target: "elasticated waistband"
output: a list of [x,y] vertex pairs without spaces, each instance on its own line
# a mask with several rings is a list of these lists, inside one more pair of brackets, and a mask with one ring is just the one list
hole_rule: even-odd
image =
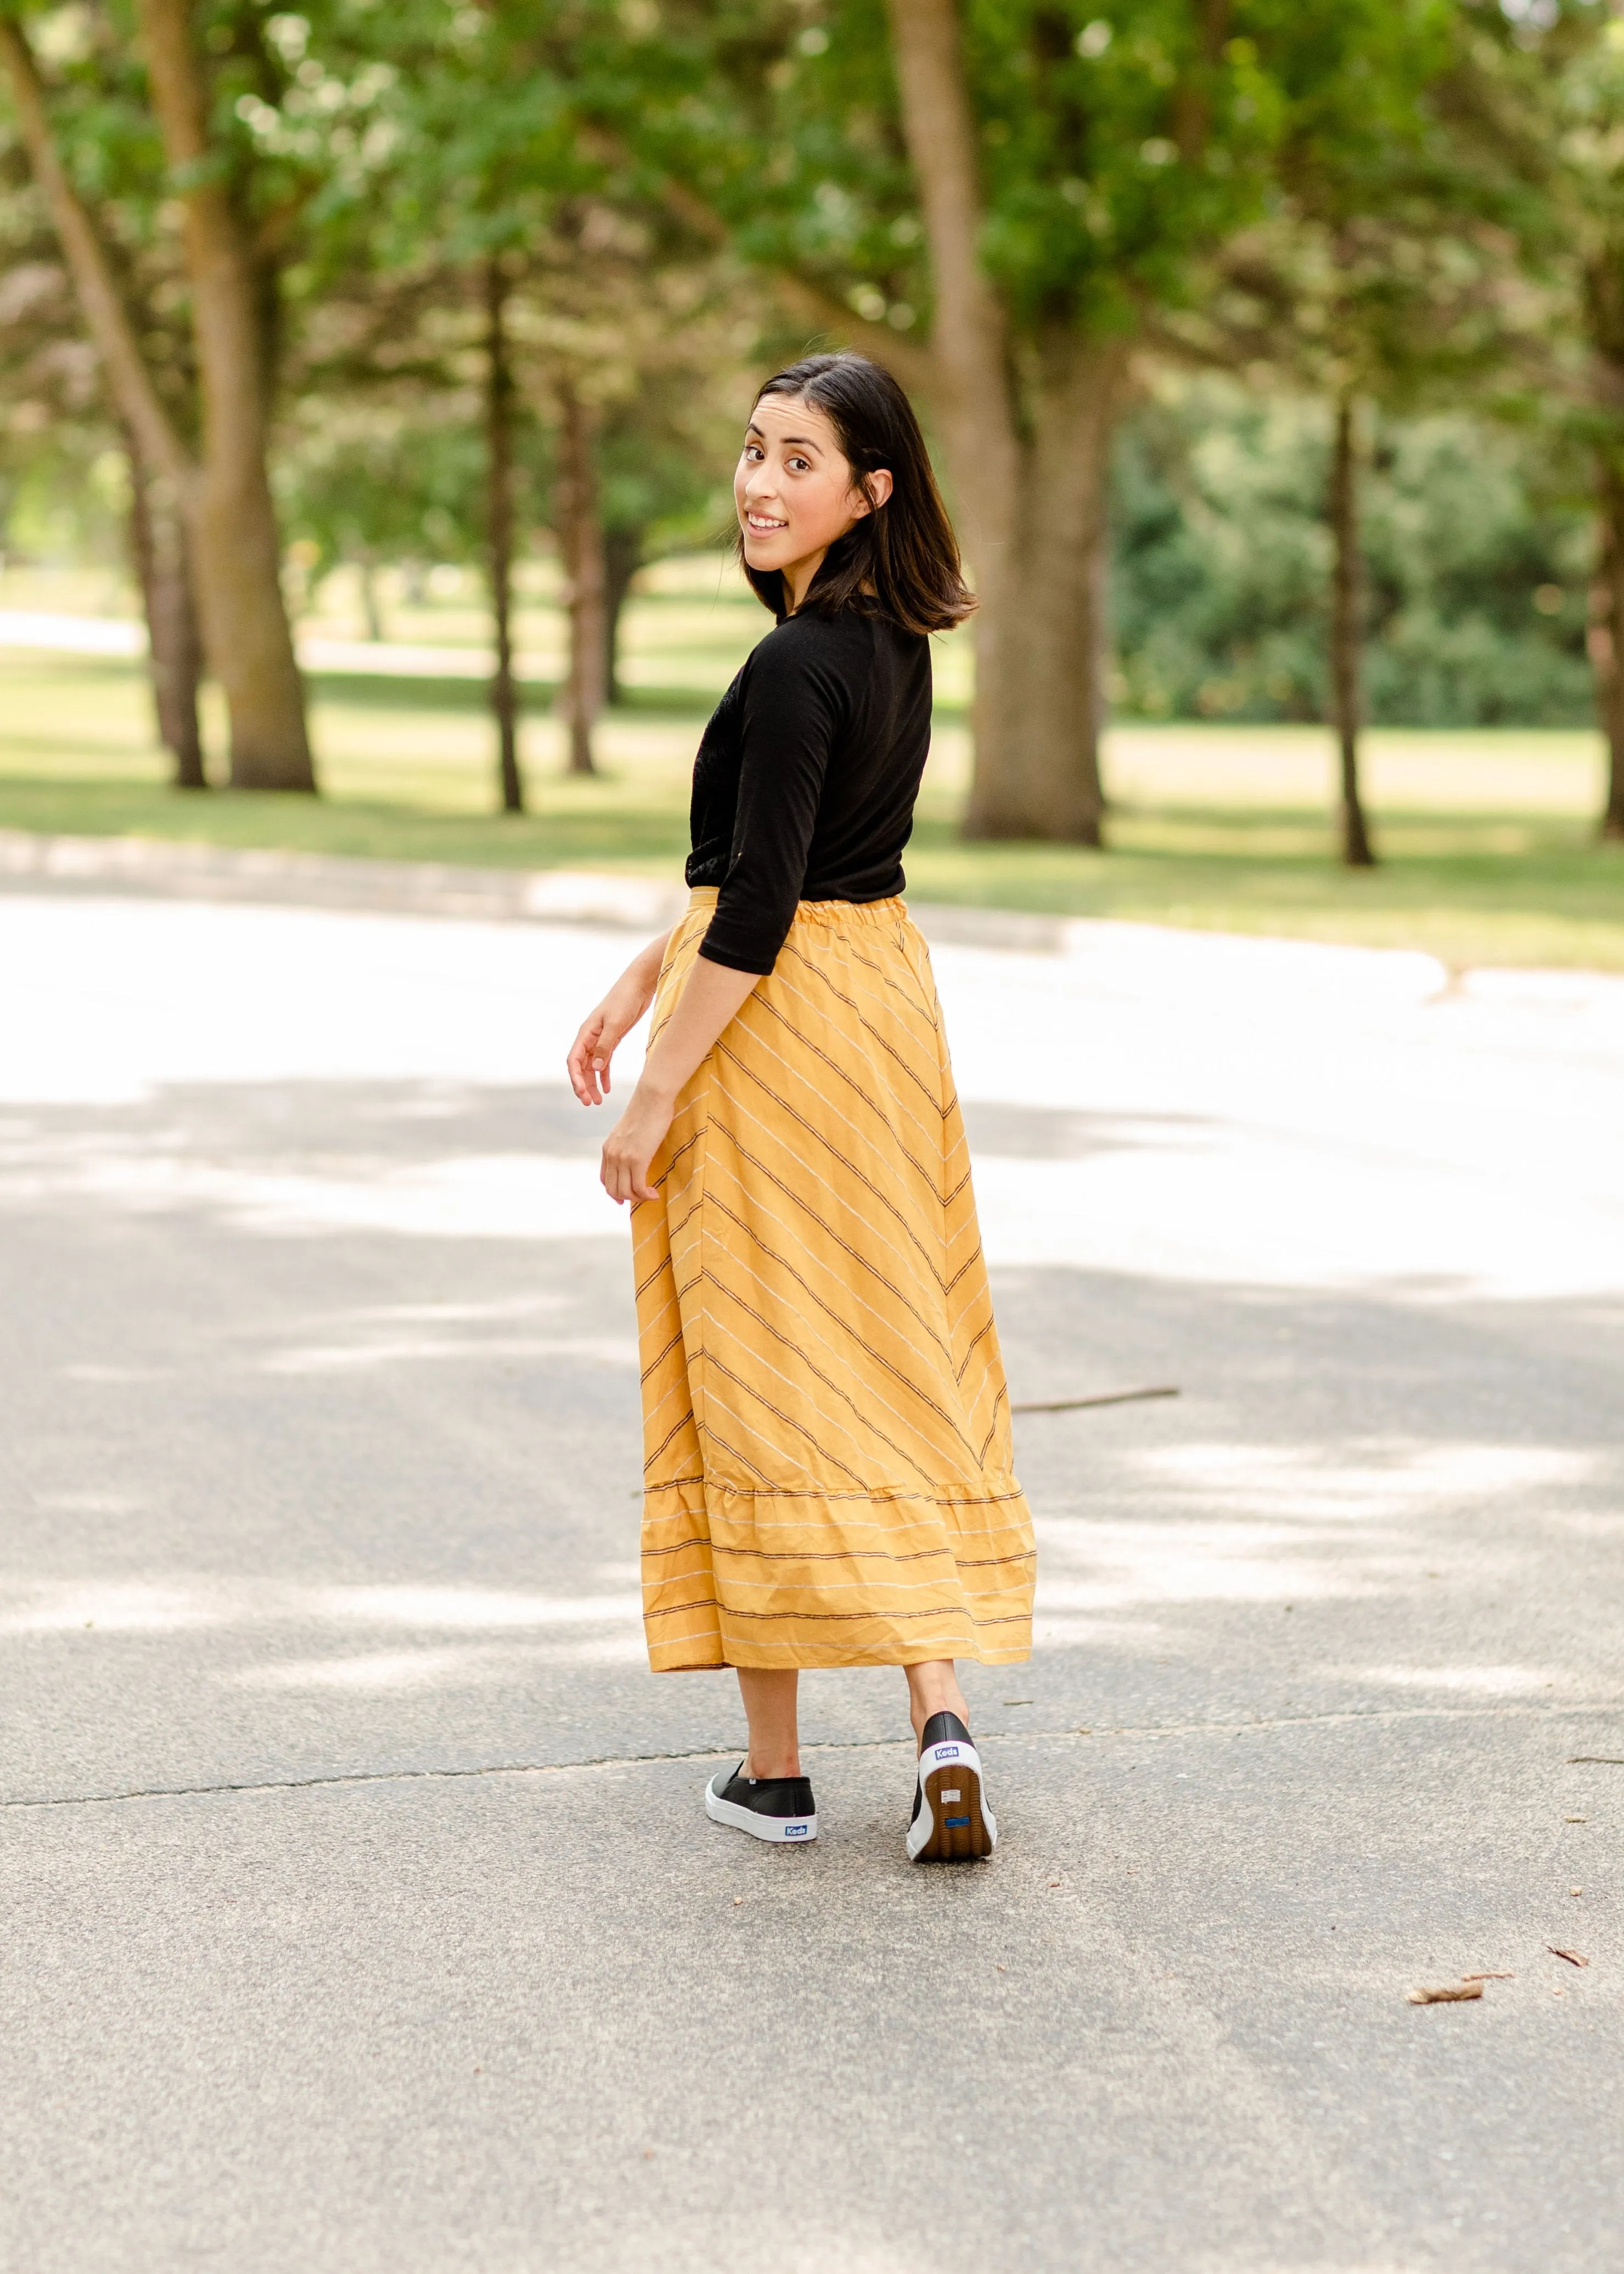
[[[793,921],[831,925],[853,922],[884,925],[907,920],[906,900],[898,895],[865,903],[843,900],[799,901]],[[689,911],[715,909],[718,898],[718,887],[690,887]]]

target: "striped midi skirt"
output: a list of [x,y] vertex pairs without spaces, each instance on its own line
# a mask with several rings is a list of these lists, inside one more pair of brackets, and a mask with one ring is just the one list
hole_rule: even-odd
[[[979,1239],[965,1137],[927,948],[898,899],[873,904],[801,903],[782,952],[684,1090],[651,1173],[658,1195],[633,1216],[645,1442],[643,1562],[645,1627],[653,1669],[859,1666],[964,1657],[1000,1664],[1028,1656],[1034,1556],[1031,1517],[1013,1472],[1008,1399]],[[698,891],[667,948],[651,1022],[655,1035],[672,1013],[716,903],[715,891]]]

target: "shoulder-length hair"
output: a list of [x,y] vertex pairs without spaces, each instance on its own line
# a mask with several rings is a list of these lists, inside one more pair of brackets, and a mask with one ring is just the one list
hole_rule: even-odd
[[[977,601],[964,582],[956,537],[940,494],[920,427],[907,395],[890,372],[858,354],[843,352],[810,355],[776,373],[759,389],[756,401],[778,395],[804,401],[827,416],[860,489],[872,500],[871,477],[881,469],[891,472],[892,493],[831,546],[802,606],[811,612],[832,614],[846,609],[885,617],[909,631],[922,634],[951,629],[973,611]],[[756,571],[744,560],[742,529],[736,539],[743,571],[760,600],[781,619],[786,612],[781,573]]]

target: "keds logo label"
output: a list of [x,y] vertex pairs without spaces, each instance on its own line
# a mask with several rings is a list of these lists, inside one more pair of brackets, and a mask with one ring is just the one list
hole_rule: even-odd
[[794,1839],[804,1838],[808,1836],[808,1826],[804,1824],[786,1825],[784,1835],[786,1839]]

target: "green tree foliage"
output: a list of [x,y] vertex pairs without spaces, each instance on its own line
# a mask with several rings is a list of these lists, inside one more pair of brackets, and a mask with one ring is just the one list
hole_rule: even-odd
[[68,275],[29,177],[26,160],[0,120],[0,549],[45,557],[72,553],[85,544],[115,555],[124,539],[117,498],[98,466],[117,441],[104,405],[94,355],[85,342]]
[[[1252,394],[1222,380],[1169,380],[1126,421],[1115,464],[1113,600],[1120,707],[1131,715],[1239,720],[1317,720],[1326,715],[1326,621],[1329,538],[1323,516],[1328,438],[1323,405],[1312,398]],[[1365,666],[1368,716],[1380,724],[1568,726],[1585,722],[1591,710],[1584,640],[1590,542],[1587,515],[1567,499],[1522,436],[1459,412],[1376,421],[1365,488],[1364,534],[1368,603]]]
[[[8,149],[4,231],[18,259],[7,265],[3,355],[21,395],[7,425],[34,429],[20,478],[22,515],[41,504],[41,486],[77,471],[81,495],[91,508],[116,506],[123,539],[102,552],[127,550],[141,591],[149,637],[148,669],[159,737],[173,756],[177,788],[206,787],[196,700],[202,652],[190,561],[189,504],[198,403],[172,249],[153,228],[152,201],[132,197],[129,146],[146,143],[146,124],[128,98],[128,68],[102,22],[66,11],[41,23],[47,52],[43,63],[27,28],[16,16],[0,16],[0,66],[12,104],[15,140]],[[85,133],[87,89],[100,139]],[[64,132],[58,109],[72,117],[80,132]],[[40,335],[66,326],[71,333],[44,344]],[[37,398],[41,380],[58,415]],[[83,71],[94,58],[102,80]],[[95,102],[108,89],[122,101]]]
[[[167,197],[162,145],[154,122],[132,16],[123,5],[86,4],[24,11],[6,10],[22,21],[47,87],[51,129],[69,182],[96,219],[150,373],[169,415],[189,442],[195,442],[198,426],[195,368],[189,324],[189,305],[174,207]],[[27,203],[52,261],[61,259],[46,209],[31,186]],[[19,193],[30,178],[10,119],[8,139],[16,155],[8,162]]]
[[609,123],[681,209],[725,230],[741,256],[779,278],[801,317],[883,358],[929,402],[980,586],[974,832],[1099,839],[1097,757],[1107,468],[1132,358],[1154,342],[1159,320],[1190,300],[1215,247],[1264,215],[1282,156],[1358,130],[1376,143],[1425,79],[1445,0],[1139,0],[1131,9],[1068,0],[895,0],[883,15],[866,0],[691,0],[643,11],[638,79]]
[[1364,646],[1371,607],[1361,526],[1371,412],[1450,399],[1483,380],[1508,344],[1503,277],[1507,174],[1472,133],[1461,134],[1447,114],[1451,77],[1458,74],[1457,11],[1439,4],[1388,22],[1386,46],[1375,34],[1350,72],[1326,78],[1289,121],[1276,156],[1277,191],[1259,222],[1214,250],[1205,306],[1176,312],[1167,331],[1213,361],[1265,373],[1274,386],[1317,390],[1324,399],[1331,441],[1323,499],[1328,536],[1326,695],[1340,748],[1342,857],[1352,867],[1374,861],[1361,792],[1358,737],[1365,711]]
[[[611,680],[614,614],[638,561],[724,520],[730,426],[754,370],[813,343],[851,343],[890,362],[928,412],[979,583],[976,832],[1098,837],[1097,729],[1113,641],[1124,703],[1153,716],[1321,717],[1330,702],[1327,445],[1340,410],[1357,448],[1362,582],[1365,712],[1379,719],[1567,721],[1583,713],[1585,632],[1614,743],[1617,825],[1623,831],[1624,462],[1624,26],[1605,0],[303,0],[298,9],[195,0],[187,19],[206,71],[209,179],[223,184],[251,264],[282,531],[315,540],[320,563],[485,558],[500,617],[498,555],[552,523],[568,568],[571,627]],[[152,383],[186,453],[201,453],[196,341],[174,172],[156,124],[140,28],[171,0],[25,6],[69,175],[102,228]],[[13,408],[0,458],[41,497],[71,494],[117,429],[88,406],[87,365],[15,147],[0,149],[0,221],[14,250],[0,377]],[[572,667],[569,703],[589,763],[590,673]],[[1588,599],[1587,512],[1603,537]]]
[[591,768],[590,726],[610,681],[613,616],[658,524],[680,523],[714,479],[705,440],[719,366],[733,371],[738,328],[716,250],[630,178],[624,155],[603,132],[598,91],[628,43],[620,18],[595,8],[457,7],[417,0],[380,21],[350,13],[302,25],[301,107],[261,105],[248,116],[268,148],[316,144],[357,85],[368,92],[367,143],[378,169],[350,194],[345,153],[329,154],[316,254],[300,276],[308,305],[305,380],[286,488],[328,558],[362,565],[439,531],[444,550],[486,561],[500,657],[493,685],[505,804],[523,797],[515,745],[516,690],[504,660],[510,560],[537,526],[551,524],[565,562],[572,655],[563,693],[575,765]]
[[309,416],[295,420],[277,467],[284,533],[314,546],[312,584],[340,566],[417,565],[477,560],[481,541],[478,506],[484,473],[481,438],[466,403],[451,395],[442,408],[417,389],[402,403],[363,394],[359,398],[317,398]]
[[1532,410],[1541,425],[1555,429],[1588,475],[1598,542],[1590,645],[1599,714],[1610,747],[1610,777],[1600,822],[1603,836],[1624,842],[1624,16],[1610,0],[1504,0],[1496,13],[1479,7],[1473,58],[1483,131],[1530,193],[1522,236],[1523,255],[1534,275],[1554,288],[1556,320],[1542,332],[1543,354],[1530,358]]

